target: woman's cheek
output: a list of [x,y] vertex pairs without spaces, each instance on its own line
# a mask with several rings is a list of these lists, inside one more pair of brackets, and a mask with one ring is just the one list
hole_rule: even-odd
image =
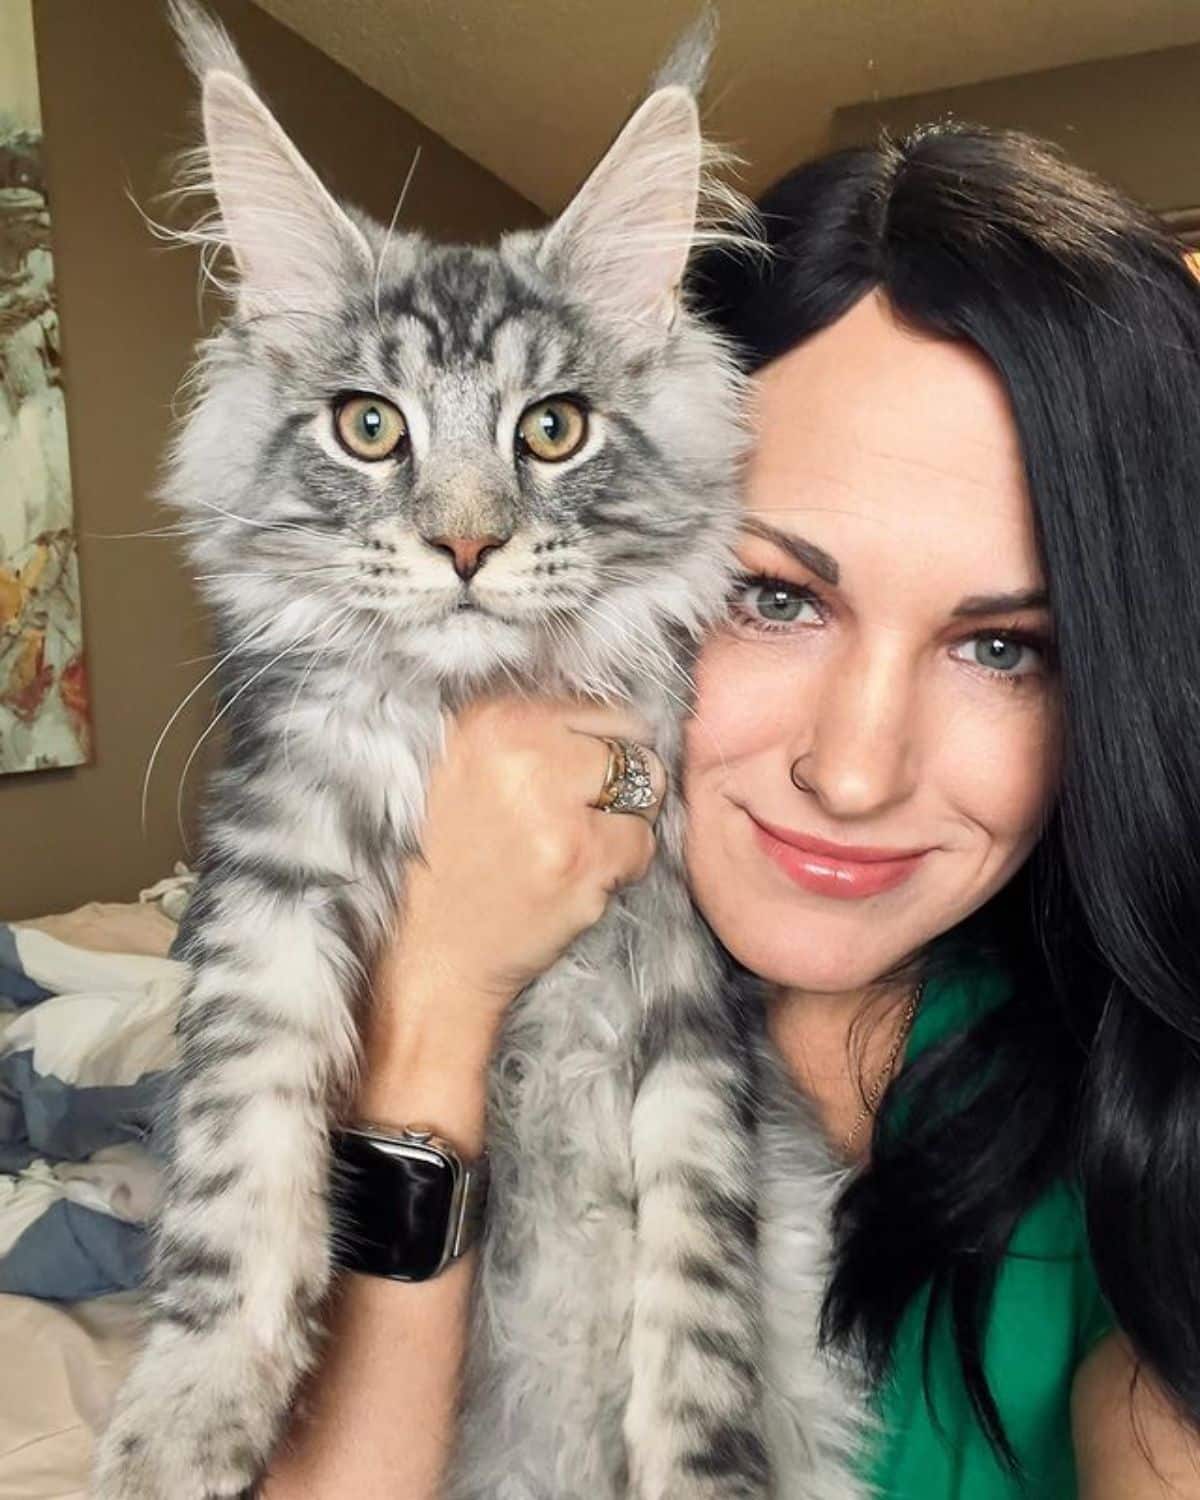
[[717,766],[729,770],[733,763],[754,754],[797,743],[804,737],[804,721],[815,698],[812,653],[803,653],[788,643],[742,639],[729,629],[712,634],[701,651],[695,671],[696,691],[694,710],[688,722],[686,737],[688,771],[696,779]]
[[935,742],[939,801],[951,814],[986,835],[993,874],[1014,872],[1035,844],[1057,790],[1060,760],[1060,711],[1053,685],[1017,688],[985,683],[962,685],[931,716],[940,729]]

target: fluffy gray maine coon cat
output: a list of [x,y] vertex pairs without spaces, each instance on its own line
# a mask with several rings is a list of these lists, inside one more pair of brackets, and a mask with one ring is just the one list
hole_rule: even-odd
[[[391,233],[329,196],[253,91],[227,36],[202,13],[176,3],[172,15],[203,88],[204,164],[221,213],[198,237],[233,253],[235,309],[201,351],[195,405],[173,448],[165,497],[183,514],[225,651],[217,682],[230,749],[209,790],[200,882],[190,915],[174,1142],[158,1231],[149,1334],[103,1439],[93,1493],[105,1500],[199,1500],[245,1492],[262,1472],[317,1347],[329,1277],[328,1124],[346,1100],[357,1062],[356,1007],[398,905],[447,711],[492,688],[589,695],[635,704],[675,779],[692,655],[730,590],[740,389],[729,354],[680,298],[704,171],[694,98],[677,82],[651,93],[563,216],[546,231],[508,235],[497,249],[432,246],[415,235]],[[829,1174],[814,1144],[756,1137],[751,1059],[714,942],[690,904],[683,877],[681,799],[662,808],[656,866],[511,1007],[493,1071],[488,1115],[493,1190],[480,1265],[461,1439],[447,1492],[458,1500],[691,1500],[786,1495],[791,1500],[845,1500],[853,1402],[812,1348]],[[454,558],[447,539],[488,538],[483,566]],[[779,1158],[773,1208],[761,1208],[762,1164]],[[763,1329],[762,1279],[783,1329]]]

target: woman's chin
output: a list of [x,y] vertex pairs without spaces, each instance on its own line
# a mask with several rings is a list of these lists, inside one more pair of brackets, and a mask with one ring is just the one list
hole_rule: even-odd
[[812,995],[859,995],[898,963],[904,955],[891,953],[874,956],[860,952],[853,955],[829,954],[814,950],[800,951],[791,942],[782,952],[777,944],[756,945],[742,941],[739,945],[740,951],[729,949],[741,964],[772,987]]
[[849,902],[829,902],[830,911],[809,909],[806,903],[765,899],[753,900],[745,885],[723,879],[713,891],[692,887],[696,902],[720,942],[741,965],[770,984],[812,993],[859,992],[923,947],[936,927],[916,920],[884,922],[876,912],[848,910]]

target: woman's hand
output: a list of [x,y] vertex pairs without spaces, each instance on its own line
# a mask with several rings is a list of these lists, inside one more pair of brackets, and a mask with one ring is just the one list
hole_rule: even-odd
[[[627,710],[571,701],[501,696],[470,705],[449,722],[444,755],[431,774],[419,856],[409,863],[402,911],[377,976],[365,1043],[367,1077],[362,1108],[382,1117],[394,1113],[392,1097],[424,1094],[426,1080],[443,1089],[449,1075],[484,1070],[504,1011],[518,993],[553,964],[578,936],[601,917],[614,891],[645,876],[655,853],[653,822],[665,789],[665,769],[647,742],[647,729]],[[591,805],[600,794],[609,757],[603,735],[634,740],[646,747],[656,801],[643,815],[603,813]]]

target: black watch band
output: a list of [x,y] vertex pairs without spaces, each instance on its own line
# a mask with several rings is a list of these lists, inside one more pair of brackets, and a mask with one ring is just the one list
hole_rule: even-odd
[[409,1126],[398,1132],[367,1124],[333,1129],[331,1134],[334,1261],[339,1268],[401,1281],[424,1281],[435,1276],[474,1245],[482,1232],[489,1176],[486,1155],[475,1162],[464,1162],[452,1145],[424,1126]]

